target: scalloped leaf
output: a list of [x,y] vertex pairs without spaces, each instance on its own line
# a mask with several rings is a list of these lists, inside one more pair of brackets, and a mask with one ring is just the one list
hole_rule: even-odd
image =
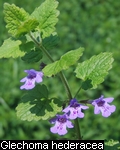
[[50,36],[55,30],[55,26],[58,21],[58,18],[57,18],[59,14],[59,11],[56,9],[58,5],[58,2],[55,0],[45,0],[45,2],[44,2],[37,8],[35,10],[31,15],[33,17],[37,19],[39,23],[39,27],[38,29],[42,34],[42,38],[44,38]]
[[0,58],[7,58],[11,57],[15,58],[23,56],[25,53],[25,52],[20,50],[21,41],[20,40],[16,40],[16,41],[10,38],[6,40],[5,40],[3,44],[0,48]]
[[80,48],[82,47],[79,48],[75,50],[72,50],[68,52],[62,56],[61,56],[60,60],[56,61],[55,62],[48,65],[42,70],[45,76],[47,76],[51,77],[51,76],[56,74],[62,70],[68,69],[69,67],[70,66],[75,64],[83,53],[84,48]]
[[22,58],[22,60],[23,60],[29,63],[33,63],[37,62],[41,60],[43,55],[42,56],[42,51],[40,51],[40,50],[36,48],[35,50],[31,50],[31,51],[26,53]]
[[50,118],[50,117],[54,117],[56,114],[62,110],[61,103],[59,100],[54,98],[50,99],[48,97],[48,91],[45,85],[36,85],[36,87],[32,90],[28,91],[28,93],[23,96],[21,101],[16,108],[17,112],[17,116],[23,120],[31,121],[33,120],[37,121],[43,119],[41,120],[46,120]]
[[106,52],[102,53],[99,53],[101,54],[91,57],[90,59],[78,64],[78,65],[75,71],[76,75],[76,77],[82,79],[83,81],[90,80],[91,80],[91,83],[89,84],[92,84],[93,88],[96,88],[98,84],[102,83],[103,82],[105,77],[108,73],[108,72],[112,67],[112,63],[114,59],[113,60],[112,53]]
[[5,20],[7,24],[6,27],[9,30],[7,31],[13,35],[13,36],[18,37],[26,33],[30,33],[28,32],[35,30],[35,28],[39,25],[38,21],[34,18],[30,18],[28,13],[22,8],[20,8],[16,6],[13,4],[11,5],[7,3],[4,3],[4,8]]
[[4,10],[5,18],[4,18],[7,24],[6,27],[8,30],[8,32],[12,34],[13,36],[17,36],[18,32],[17,34],[19,27],[20,29],[20,25],[21,27],[23,23],[24,22],[28,19],[29,15],[23,8],[20,8],[16,6],[13,4],[4,3]]

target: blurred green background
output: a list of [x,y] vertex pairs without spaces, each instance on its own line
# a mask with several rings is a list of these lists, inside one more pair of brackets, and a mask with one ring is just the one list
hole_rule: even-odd
[[[113,53],[114,61],[112,70],[110,70],[109,75],[105,78],[105,82],[98,86],[96,90],[81,91],[76,99],[82,100],[83,99],[94,99],[100,97],[101,94],[105,95],[105,97],[114,97],[113,104],[117,107],[116,111],[109,118],[104,118],[100,115],[94,115],[93,111],[93,107],[85,111],[85,116],[83,119],[79,119],[82,133],[84,139],[109,139],[120,140],[120,71],[119,67],[120,59],[120,1],[118,0],[112,1],[114,0],[64,0],[66,1],[59,0],[59,4],[58,9],[60,10],[59,21],[56,27],[60,40],[58,44],[55,48],[49,50],[52,55],[53,55],[54,59],[58,59],[64,53],[69,50],[75,49],[81,46],[85,48],[84,55],[81,60],[85,60],[89,58],[93,55],[102,52],[108,51]],[[50,133],[49,129],[51,126],[48,121],[37,121],[39,122],[31,121],[33,122],[22,121],[18,118],[17,118],[15,109],[25,91],[21,91],[19,88],[21,84],[19,80],[25,76],[24,69],[28,69],[32,68],[39,69],[39,63],[33,64],[28,64],[24,62],[19,58],[15,60],[11,58],[9,59],[0,59],[0,139],[54,139],[58,139],[63,138],[56,135]],[[5,26],[3,11],[3,6],[4,2],[13,3],[18,6],[23,8],[30,13],[44,1],[42,0],[32,0],[30,1],[26,0],[22,1],[12,0],[1,0],[0,3],[0,46],[5,39],[9,37],[9,35]],[[47,84],[51,94],[50,96],[55,96],[62,100],[66,99],[67,97],[63,87],[60,83],[58,79],[53,78],[44,79],[43,83]],[[65,74],[69,80],[70,85],[73,95],[78,90],[80,80],[74,78],[74,66],[65,73]],[[67,135],[63,136],[72,139],[74,133],[74,129],[70,129]]]

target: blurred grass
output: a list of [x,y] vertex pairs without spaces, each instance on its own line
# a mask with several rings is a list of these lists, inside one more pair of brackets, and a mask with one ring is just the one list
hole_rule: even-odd
[[[85,49],[84,55],[81,60],[85,60],[96,54],[106,51],[112,52],[114,57],[114,62],[113,67],[109,74],[106,78],[104,83],[98,86],[96,90],[83,91],[78,95],[77,99],[94,99],[98,97],[103,94],[107,97],[114,97],[115,99],[113,103],[117,107],[116,111],[108,118],[104,118],[100,115],[94,115],[92,106],[89,110],[85,110],[85,117],[82,119],[80,119],[80,123],[82,134],[84,139],[111,139],[120,140],[120,100],[120,82],[119,78],[120,74],[119,68],[120,58],[120,12],[119,10],[120,4],[119,0],[114,1],[112,0],[80,0],[82,1],[76,0],[67,0],[63,2],[59,0],[59,4],[58,8],[60,11],[59,21],[56,27],[60,40],[59,44],[54,48],[50,50],[51,54],[53,55],[54,59],[57,59],[68,50],[75,49],[82,45]],[[11,59],[1,59],[0,62],[0,104],[0,139],[56,139],[61,138],[57,135],[51,134],[49,130],[50,126],[49,122],[45,121],[32,122],[22,121],[18,119],[16,115],[15,108],[19,102],[21,97],[25,93],[19,89],[21,83],[18,81],[25,76],[24,69],[28,69],[32,68],[39,69],[39,63],[33,64],[29,64],[25,63],[19,58],[15,60]],[[59,79],[51,78],[45,79],[43,83],[47,84],[52,96],[57,96],[63,100],[67,98],[64,92],[64,88],[59,83]],[[18,6],[23,8],[30,13],[37,7],[41,4],[43,0],[27,1],[8,0],[7,2],[11,4],[13,3]],[[5,25],[3,13],[3,5],[5,1],[1,0],[0,3],[0,22],[1,26],[0,31],[1,34],[0,39],[0,44],[2,44],[5,39],[9,37]],[[69,80],[71,89],[74,95],[78,88],[80,80],[74,78],[74,66],[64,73]],[[71,138],[71,135],[74,139],[74,129],[70,129],[68,134],[64,136],[67,138]],[[56,84],[57,86],[57,92],[56,89]]]

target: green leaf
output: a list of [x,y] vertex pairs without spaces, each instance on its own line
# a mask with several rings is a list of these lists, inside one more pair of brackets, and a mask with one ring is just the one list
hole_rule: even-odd
[[105,150],[116,150],[120,149],[120,142],[119,141],[115,141],[112,139],[108,141],[105,140],[105,147],[104,145]]
[[29,41],[29,42],[25,40],[27,39],[24,39],[24,41],[20,39],[22,43],[20,46],[20,48],[22,51],[29,52],[33,49],[35,48],[35,43],[34,45],[33,41]]
[[0,48],[0,58],[7,58],[11,57],[15,58],[23,56],[25,53],[25,52],[20,50],[19,45],[20,47],[21,42],[22,41],[18,40],[15,41],[10,38],[6,40],[5,40],[3,44]]
[[17,28],[15,36],[19,36],[30,32],[31,31],[35,30],[35,29],[38,25],[39,24],[36,19],[32,18],[31,18],[27,20],[18,26],[18,28]]
[[91,81],[93,80],[88,79],[82,83],[82,89],[86,90],[92,88],[92,86]]
[[4,3],[4,8],[5,20],[7,24],[6,27],[7,28],[9,33],[10,33],[14,36],[17,36],[18,32],[20,34],[22,30],[19,32],[18,31],[19,27],[21,30],[21,26],[25,27],[24,26],[23,23],[28,19],[29,15],[23,8],[20,8],[16,6],[13,4],[11,5],[7,3]]
[[63,55],[60,59],[61,60],[55,61],[55,62],[48,65],[42,70],[44,73],[44,75],[49,76],[49,77],[56,74],[62,70],[68,69],[69,67],[70,66],[75,64],[83,53],[84,48],[79,48],[75,50],[72,50]]
[[82,56],[84,48],[80,48],[82,47],[79,48],[75,50],[72,50],[68,52],[62,56],[59,62],[59,66],[60,65],[62,69],[66,69],[70,66],[75,64],[76,62],[77,61],[78,61],[81,56]]
[[40,51],[40,50],[36,48],[36,49],[29,52],[25,54],[26,55],[22,57],[22,61],[23,60],[29,63],[34,63],[40,61],[41,58],[42,60],[42,51]]
[[54,98],[50,99],[48,97],[48,91],[45,85],[36,85],[36,87],[32,90],[28,91],[28,93],[23,96],[21,101],[16,108],[17,112],[17,116],[23,120],[31,121],[33,120],[37,121],[43,119],[41,120],[46,120],[50,118],[50,117],[54,117],[57,113],[61,111],[62,109],[60,101],[58,101],[58,100]]
[[76,73],[76,77],[82,79],[84,81],[88,80],[88,79],[92,80],[91,83],[94,89],[95,88],[96,88],[98,84],[102,83],[103,82],[105,77],[108,73],[108,72],[112,67],[113,58],[112,57],[112,53],[106,52],[105,53],[101,53],[98,55],[91,57],[90,59],[78,64],[78,65],[75,71]]
[[42,42],[43,46],[47,49],[48,49],[48,50],[52,48],[58,44],[59,39],[57,35],[58,34],[51,34],[50,36],[43,39]]
[[38,29],[42,34],[42,38],[44,38],[50,36],[55,30],[55,26],[58,21],[58,18],[57,18],[59,14],[59,11],[56,9],[58,5],[58,2],[55,0],[45,0],[45,2],[44,2],[37,8],[35,10],[31,15],[33,17],[37,19],[39,23],[39,27]]
[[26,33],[28,33],[33,30],[35,30],[35,28],[39,25],[38,21],[34,18],[30,18],[28,13],[22,8],[20,8],[16,6],[13,4],[11,5],[7,3],[4,3],[4,8],[5,20],[7,24],[6,27],[9,30],[7,31],[13,35],[13,36],[18,37]]

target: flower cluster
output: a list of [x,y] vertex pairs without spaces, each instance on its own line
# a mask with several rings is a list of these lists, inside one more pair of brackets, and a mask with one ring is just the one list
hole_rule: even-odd
[[[50,122],[55,124],[55,126],[51,127],[50,130],[52,133],[58,133],[59,135],[63,135],[67,133],[66,127],[71,128],[73,128],[73,124],[69,121],[72,120],[73,120],[77,118],[83,118],[84,116],[84,112],[83,114],[82,109],[84,110],[89,108],[88,106],[80,104],[76,99],[72,99],[70,102],[70,103],[66,108],[61,111],[65,113],[62,115],[56,115],[56,118],[52,119],[51,120]],[[90,100],[86,102],[94,106],[94,112],[95,114],[99,114],[101,112],[103,117],[107,117],[111,115],[111,113],[113,113],[116,109],[117,108],[113,105],[109,105],[108,103],[110,103],[115,99],[111,97],[109,98],[104,98],[103,94],[100,98],[94,100]]]
[[[71,99],[69,105],[61,111],[65,114],[59,115],[57,113],[56,117],[51,119],[50,122],[50,123],[55,124],[54,126],[50,128],[50,130],[52,133],[56,133],[60,135],[65,135],[67,133],[67,129],[65,128],[73,128],[74,126],[71,120],[73,120],[77,118],[83,118],[84,116],[84,112],[83,114],[82,110],[85,110],[89,108],[88,106],[78,103],[78,101],[74,98],[75,99]],[[102,113],[102,116],[105,117],[109,117],[116,109],[117,108],[113,105],[109,105],[108,103],[110,103],[115,99],[111,97],[107,98],[104,98],[103,94],[100,98],[93,100],[89,100],[85,101],[85,103],[90,104],[93,106],[94,106],[94,114],[98,114]],[[25,70],[25,71],[28,75],[21,80],[19,81],[21,82],[25,82],[25,84],[20,87],[20,89],[24,89],[29,90],[35,87],[35,83],[39,83],[42,82],[43,78],[43,72],[34,70],[35,69],[31,69],[29,70]]]
[[78,103],[76,99],[72,99],[70,102],[70,105],[61,111],[66,113],[62,114],[64,115],[55,115],[57,116],[49,121],[53,124],[55,124],[55,126],[51,127],[50,130],[52,133],[58,133],[59,135],[63,135],[67,133],[66,127],[71,128],[73,128],[74,127],[71,121],[69,121],[77,118],[77,117],[79,118],[83,118],[84,116],[84,112],[83,114],[82,109],[88,109],[88,106],[85,106]]

